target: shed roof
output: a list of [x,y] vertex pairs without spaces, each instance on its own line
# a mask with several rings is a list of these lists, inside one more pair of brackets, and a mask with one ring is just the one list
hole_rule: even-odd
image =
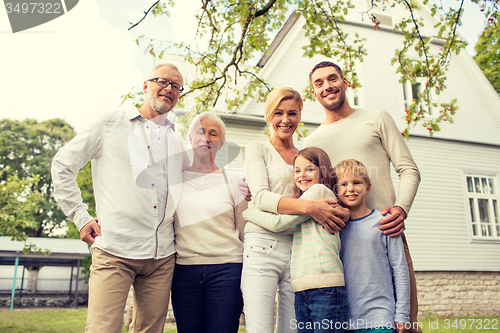
[[20,257],[20,265],[31,266],[76,266],[79,260],[83,259],[90,254],[88,245],[80,240],[76,239],[46,238],[32,237],[28,237],[27,243],[35,245],[39,249],[43,251],[49,250],[48,256],[41,252],[36,253],[32,252],[26,254],[22,252],[25,242],[15,241],[11,240],[11,237],[5,236],[0,236],[0,265],[13,265],[16,257]]
[[[88,245],[78,239],[47,238],[37,237],[28,237],[27,242],[32,244],[41,249],[42,251],[47,250],[54,254],[77,254],[88,255],[89,253]],[[0,252],[9,251],[22,251],[24,247],[24,243],[19,241],[12,241],[10,236],[0,236]]]

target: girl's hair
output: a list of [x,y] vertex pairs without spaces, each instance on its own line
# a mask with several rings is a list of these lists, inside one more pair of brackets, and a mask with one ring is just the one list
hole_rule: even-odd
[[[320,172],[320,179],[322,184],[326,186],[333,191],[335,187],[335,180],[334,173],[329,156],[325,151],[319,148],[315,147],[308,147],[298,152],[294,159],[294,164],[297,157],[301,156],[312,163],[319,168]],[[303,194],[302,190],[295,185],[294,198],[299,198]]]
[[265,109],[265,118],[266,122],[269,122],[273,116],[278,106],[282,101],[287,100],[293,100],[297,103],[299,110],[298,110],[300,114],[303,106],[303,102],[300,93],[289,87],[279,87],[272,90],[267,97],[264,109]]

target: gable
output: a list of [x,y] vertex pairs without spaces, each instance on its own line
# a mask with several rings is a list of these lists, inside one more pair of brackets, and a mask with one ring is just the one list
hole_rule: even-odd
[[[435,100],[438,104],[457,98],[459,109],[454,117],[454,125],[444,122],[440,123],[442,131],[435,133],[435,137],[453,140],[500,145],[500,99],[479,68],[465,49],[458,55],[453,55],[447,75],[446,88]],[[396,48],[401,48],[404,36],[400,33],[387,29],[375,30],[372,24],[362,20],[357,6],[347,17],[346,23],[339,23],[343,31],[351,35],[357,33],[366,39],[365,44],[368,54],[362,63],[357,64],[357,70],[362,74],[357,76],[362,86],[359,94],[362,101],[362,106],[369,109],[385,109],[392,115],[400,129],[406,128],[404,108],[403,86],[399,81],[400,77],[396,72],[396,65],[392,66],[390,60],[394,57]],[[289,86],[302,94],[307,86],[309,72],[315,64],[325,59],[320,56],[309,58],[303,57],[304,51],[302,47],[309,43],[302,28],[305,20],[301,17],[293,21],[293,26],[286,28],[287,35],[278,35],[280,41],[273,48],[274,52],[263,57],[259,63],[264,65],[261,72],[266,80],[272,87]],[[305,101],[302,116],[304,122],[320,123],[325,119],[323,108],[316,101]],[[435,35],[437,31],[433,27],[438,19],[431,17],[428,8],[424,7],[419,13],[428,21],[421,33],[427,36]],[[239,109],[240,113],[252,115],[263,115],[264,104],[255,99]],[[412,129],[411,134],[428,136],[428,131],[419,125]],[[440,40],[435,39],[430,46],[431,52],[438,52],[442,44]],[[384,11],[397,17],[407,13],[403,8]],[[366,4],[363,0],[356,4]],[[326,59],[336,62],[338,59]],[[414,54],[409,56],[418,57]]]

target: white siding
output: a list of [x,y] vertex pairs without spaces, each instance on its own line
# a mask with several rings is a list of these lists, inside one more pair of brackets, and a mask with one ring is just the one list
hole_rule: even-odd
[[[466,186],[464,173],[469,172],[496,176],[498,182],[500,173],[500,147],[496,147],[474,144],[470,144],[419,137],[412,137],[408,144],[421,173],[422,180],[414,203],[406,223],[406,233],[414,264],[415,270],[420,271],[447,270],[500,271],[500,241],[472,241],[469,220],[469,210],[466,197]],[[397,177],[394,172],[395,187],[397,189]]]

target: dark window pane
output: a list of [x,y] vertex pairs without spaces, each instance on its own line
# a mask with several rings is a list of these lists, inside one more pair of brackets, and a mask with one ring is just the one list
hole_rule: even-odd
[[474,208],[474,199],[470,198],[469,199],[469,204],[470,208],[471,220],[473,223],[476,222],[477,222],[474,211],[475,211]]
[[488,200],[484,199],[478,199],[479,217],[481,223],[488,223],[490,222],[489,217]]
[[475,192],[478,193],[482,193],[481,190],[481,188],[480,179],[477,177],[474,178],[475,188]]
[[494,182],[493,178],[488,178],[490,193],[491,194],[495,194],[495,191]]
[[472,178],[468,176],[467,179],[467,188],[468,192],[472,193],[474,192],[474,188]]

